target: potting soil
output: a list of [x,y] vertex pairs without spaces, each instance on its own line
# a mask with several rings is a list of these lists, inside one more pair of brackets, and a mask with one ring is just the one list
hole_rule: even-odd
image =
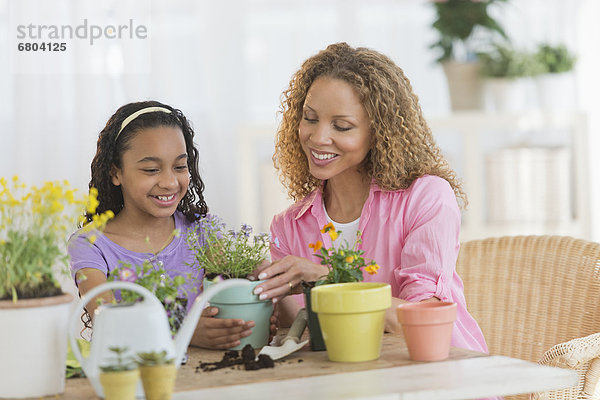
[[240,352],[235,350],[225,352],[222,360],[217,362],[200,362],[198,367],[196,367],[196,372],[202,371],[207,372],[229,367],[233,367],[237,365],[243,365],[245,370],[256,370],[264,368],[274,368],[274,362],[269,355],[260,354],[257,359],[253,348],[248,344]]

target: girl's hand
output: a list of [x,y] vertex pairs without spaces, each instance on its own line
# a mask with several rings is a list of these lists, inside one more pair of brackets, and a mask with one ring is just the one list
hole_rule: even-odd
[[329,270],[326,266],[314,263],[304,258],[293,256],[287,256],[270,264],[262,262],[252,274],[253,278],[268,281],[256,286],[254,293],[259,295],[260,300],[272,299],[275,304],[284,297],[290,294],[298,294],[303,292],[300,283],[303,281],[315,281],[328,274]]
[[191,342],[192,345],[211,349],[227,349],[239,345],[241,338],[251,335],[251,330],[256,324],[252,321],[245,321],[238,319],[226,319],[214,318],[218,313],[218,307],[208,307],[203,312],[198,323]]

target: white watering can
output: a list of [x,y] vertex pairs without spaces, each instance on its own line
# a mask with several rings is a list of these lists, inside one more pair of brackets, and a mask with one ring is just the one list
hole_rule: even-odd
[[[115,354],[108,349],[112,347],[128,347],[128,357],[136,353],[166,350],[168,358],[173,358],[178,369],[192,337],[202,312],[211,297],[224,289],[236,286],[246,286],[250,284],[249,280],[229,279],[211,286],[195,299],[194,303],[184,320],[174,340],[172,338],[167,316],[163,306],[153,293],[139,285],[127,282],[115,282],[105,283],[94,288],[84,295],[74,307],[69,320],[69,339],[72,350],[99,397],[104,397],[103,388],[99,381],[100,367],[114,362]],[[83,358],[74,335],[82,310],[91,299],[104,292],[113,289],[123,289],[133,291],[143,296],[143,301],[132,304],[102,304],[96,309],[94,318],[93,337],[91,341],[89,357]],[[136,397],[143,397],[142,383],[138,383]]]

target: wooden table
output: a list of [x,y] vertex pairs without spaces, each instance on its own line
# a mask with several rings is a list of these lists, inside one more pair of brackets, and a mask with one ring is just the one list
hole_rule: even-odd
[[[210,362],[222,360],[223,352],[189,348],[189,362],[178,370],[174,400],[201,399],[280,399],[284,400],[303,399],[339,399],[348,398],[391,399],[466,399],[558,389],[568,387],[577,383],[577,376],[574,371],[537,365],[533,363],[501,356],[490,356],[468,350],[453,348],[447,361],[429,363],[415,362],[410,360],[402,337],[385,334],[380,358],[374,361],[358,363],[337,363],[328,361],[327,352],[312,352],[308,347],[276,363],[274,368],[245,372],[240,366],[208,372],[196,372],[199,362]],[[66,382],[65,393],[55,398],[67,400],[90,400],[97,399],[87,379],[71,379]]]

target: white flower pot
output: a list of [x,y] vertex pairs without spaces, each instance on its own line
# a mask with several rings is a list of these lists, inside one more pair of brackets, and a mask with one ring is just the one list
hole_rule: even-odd
[[531,79],[525,78],[505,79],[507,78],[489,78],[485,80],[484,89],[484,96],[485,110],[495,112],[517,113],[532,108],[532,101],[533,83]]
[[451,106],[452,110],[456,111],[461,110],[481,110],[483,107],[483,81],[480,75],[480,64],[475,62],[467,63],[463,63],[452,61],[447,61],[442,64],[447,80]]
[[565,72],[556,74],[545,74],[538,76],[535,80],[536,84],[538,101],[541,109],[548,111],[569,110],[576,108],[576,95],[574,75],[570,72]]
[[57,296],[32,299],[22,299],[14,303],[9,300],[0,301],[0,352],[1,356],[0,369],[0,398],[14,398],[39,397],[58,394],[64,391],[67,344],[67,322],[70,312],[70,308],[73,297],[70,293]]

